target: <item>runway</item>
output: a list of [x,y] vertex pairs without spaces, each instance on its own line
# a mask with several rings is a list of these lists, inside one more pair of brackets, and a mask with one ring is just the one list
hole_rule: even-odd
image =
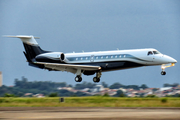
[[93,108],[81,108],[83,107],[78,108],[60,107],[1,107],[0,110],[0,119],[11,120],[37,120],[92,120],[90,119],[97,120],[180,120],[180,108]]

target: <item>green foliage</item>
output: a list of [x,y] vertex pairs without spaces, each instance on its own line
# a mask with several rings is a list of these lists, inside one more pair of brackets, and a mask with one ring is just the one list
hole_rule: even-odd
[[178,83],[170,84],[166,83],[162,86],[165,87],[177,87],[179,84]]
[[74,88],[74,89],[79,90],[86,88],[92,88],[96,86],[96,84],[88,82],[84,82],[80,84],[76,84]]
[[106,93],[102,96],[105,97],[109,97],[109,95],[110,94]]
[[[180,102],[180,98],[164,98],[167,99],[165,103],[161,102],[163,101],[162,98],[131,98],[123,97],[125,98],[115,97],[110,97],[96,96],[93,96],[89,97],[67,97],[65,98],[65,102],[62,104],[59,103],[59,97],[54,97],[36,98],[16,98],[18,97],[8,98],[5,97],[1,98],[0,96],[0,107],[180,107],[179,100]],[[168,104],[163,104],[166,103],[167,103],[168,101]]]
[[140,88],[145,89],[149,88],[146,84],[142,84],[140,87]]
[[167,98],[162,98],[161,101],[162,103],[166,103],[167,102]]
[[121,97],[126,97],[126,95],[122,93],[118,96]]
[[13,94],[10,94],[6,93],[5,92],[4,97],[17,97]]
[[141,88],[137,85],[129,85],[125,86],[127,85],[123,85],[121,84],[116,82],[116,83],[113,84],[108,88],[113,89],[117,89],[122,88],[127,89],[131,88],[135,90],[139,90]]
[[123,88],[125,86],[119,83],[115,83],[113,84],[108,88],[112,89],[116,89]]
[[61,87],[65,87],[68,85],[64,82],[60,83],[59,82],[57,83],[49,81],[40,81],[28,82],[28,79],[24,77],[22,77],[22,80],[15,79],[15,87],[17,87],[25,89],[34,89],[43,90],[47,90],[49,91],[55,88]]
[[53,93],[49,94],[49,97],[58,97],[58,94],[56,93]]
[[74,96],[74,95],[79,96],[88,96],[88,94],[78,91],[79,92],[74,93],[67,90],[61,89],[63,90],[60,90],[58,91],[59,95],[63,97]]
[[119,96],[124,93],[123,92],[122,90],[118,90],[116,94],[115,93],[114,97],[121,97]]
[[15,96],[23,97],[25,94],[26,93],[39,94],[37,93],[42,94],[47,96],[51,93],[55,93],[60,92],[56,89],[59,87],[63,87],[70,86],[72,85],[67,85],[67,83],[63,82],[58,82],[42,81],[34,81],[32,82],[28,81],[28,79],[24,77],[22,77],[21,80],[15,79],[15,83],[13,84],[16,84],[12,87],[8,87],[3,85],[4,86],[0,87],[0,95],[1,97],[5,95],[5,93],[12,94],[17,95]]
[[166,95],[166,97],[174,97],[171,95]]
[[99,94],[95,94],[92,96],[96,96],[97,97],[102,95]]
[[[59,90],[56,88],[61,87],[73,87],[72,85],[69,85],[65,82],[60,82],[42,81],[28,81],[28,79],[24,77],[22,77],[21,80],[17,79],[15,79],[14,86],[12,87],[8,87],[4,85],[1,87],[0,88],[0,97],[16,97],[14,96],[20,97],[24,97],[26,93],[38,94],[42,94],[45,96],[49,96],[51,92],[52,93],[56,93],[61,96],[63,97],[74,96],[90,96],[90,95],[80,91],[76,93],[71,92],[67,90]],[[143,83],[140,87],[136,85],[123,85],[117,82],[109,86],[110,89],[117,89],[122,88],[126,89],[131,88],[135,90],[139,90],[141,88],[145,89],[149,87]],[[96,86],[96,83],[84,82],[80,84],[75,84],[74,89],[80,90],[86,88],[90,88],[90,89]],[[113,96],[117,97],[123,97],[126,95],[120,90],[118,90],[116,95]],[[164,86],[169,86],[174,87],[178,85],[180,85],[176,83],[174,84],[164,84]],[[180,95],[178,94],[174,94],[176,95],[166,96],[169,97],[180,97]],[[108,87],[108,86],[109,85],[104,82],[102,82],[102,84],[104,87]],[[137,96],[139,96],[143,97],[144,96],[143,92],[142,94],[137,94]],[[157,97],[154,95],[149,95],[146,97]],[[153,91],[159,90],[157,89],[153,89]],[[88,90],[88,92],[91,92],[91,90]],[[100,96],[102,95],[97,95]]]
[[151,94],[149,95],[145,96],[147,97],[154,98],[158,96]]
[[104,88],[108,88],[108,84],[107,84],[104,82],[102,82],[102,84]]

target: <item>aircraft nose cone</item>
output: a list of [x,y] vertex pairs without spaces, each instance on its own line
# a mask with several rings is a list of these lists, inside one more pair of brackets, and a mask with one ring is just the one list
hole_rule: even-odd
[[170,63],[178,63],[176,62],[178,61],[173,58],[169,56],[166,56],[166,60]]
[[177,63],[177,60],[173,59],[173,63]]

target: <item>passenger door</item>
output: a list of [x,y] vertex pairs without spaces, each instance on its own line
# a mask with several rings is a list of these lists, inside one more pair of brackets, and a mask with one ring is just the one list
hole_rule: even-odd
[[90,62],[94,62],[94,55],[91,55],[90,60]]

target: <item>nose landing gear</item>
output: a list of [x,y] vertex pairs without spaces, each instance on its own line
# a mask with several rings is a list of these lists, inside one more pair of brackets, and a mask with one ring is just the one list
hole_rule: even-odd
[[167,72],[163,71],[162,70],[161,75],[166,75],[166,73]]
[[161,67],[162,70],[161,75],[166,75],[165,68],[175,66],[174,62],[173,64],[172,62],[171,65],[167,65],[163,64]]

